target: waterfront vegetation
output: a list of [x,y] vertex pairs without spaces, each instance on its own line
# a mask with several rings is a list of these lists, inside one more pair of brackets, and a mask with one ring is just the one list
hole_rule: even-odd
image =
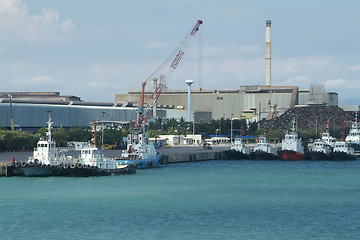
[[[266,135],[269,140],[273,142],[280,142],[284,137],[285,133],[282,129],[271,130],[267,130],[263,128],[258,129],[258,123],[247,124],[245,120],[236,120],[224,119],[207,121],[191,122],[187,122],[182,117],[180,120],[172,119],[167,120],[160,118],[150,122],[147,128],[150,138],[156,138],[160,135],[183,135],[195,133],[196,134],[202,134],[204,139],[213,136],[230,136],[232,128],[233,137],[242,135],[243,136],[249,135],[256,136],[264,135],[266,130]],[[36,147],[36,142],[41,138],[45,139],[47,128],[42,128],[34,133],[30,133],[23,131],[12,131],[0,128],[0,151],[12,151],[31,150]],[[58,147],[66,147],[68,142],[89,142],[93,135],[90,127],[73,127],[69,129],[61,128],[54,129],[52,136],[56,142]],[[127,136],[130,130],[130,126],[124,126],[122,129],[108,128],[104,130],[104,146],[112,148],[119,148],[123,147],[123,138]],[[317,130],[309,127],[309,129],[299,129],[299,135],[305,143],[319,137],[321,132],[326,130],[324,129]],[[335,137],[340,137],[340,129],[330,129],[330,133]],[[97,147],[101,146],[101,142],[102,132],[97,132]],[[349,132],[349,128],[345,128],[345,134]]]

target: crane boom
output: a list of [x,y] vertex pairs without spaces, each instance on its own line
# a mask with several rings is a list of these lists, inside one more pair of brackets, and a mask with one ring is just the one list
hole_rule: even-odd
[[[189,46],[190,41],[194,38],[199,29],[200,25],[204,22],[202,20],[198,20],[195,25],[175,49],[173,52],[164,62],[146,81],[147,83],[151,79],[155,77],[156,75],[160,77],[160,82],[150,98],[146,106],[146,109],[150,109],[156,104],[157,100],[164,89],[167,89],[167,81],[173,72],[174,72],[181,60],[184,55],[185,51]],[[170,61],[174,55],[174,51],[177,53],[171,62]],[[148,116],[147,119],[150,117]]]
[[[183,57],[186,49],[188,48],[190,42],[195,36],[198,31],[200,26],[203,22],[202,20],[198,20],[194,26],[175,49],[163,63],[142,83],[142,89],[140,99],[138,118],[138,124],[143,123],[144,119],[143,113],[145,109],[152,109],[156,103],[160,95],[164,89],[167,89],[167,80],[175,70]],[[144,106],[144,94],[146,85],[150,79],[156,78],[157,75],[161,81],[157,86],[149,100],[146,106]],[[151,110],[145,120],[145,124],[151,115]]]
[[[166,78],[170,76],[177,67],[184,54],[186,49],[187,49],[192,38],[194,38],[199,29],[200,25],[204,22],[202,20],[198,20],[194,26],[191,30],[184,38],[174,50],[162,64],[144,81],[147,82],[157,76],[166,76],[159,80],[162,82],[166,89],[167,88],[166,79]],[[173,57],[173,59],[170,65],[168,65],[170,61]]]
[[[142,83],[142,87],[141,91],[140,102],[138,107],[137,116],[136,120],[132,122],[130,137],[130,144],[139,143],[141,139],[140,135],[144,132],[145,125],[149,118],[151,114],[151,110],[145,120],[144,113],[145,109],[151,109],[154,107],[159,97],[163,90],[167,88],[166,82],[167,80],[175,70],[183,57],[186,49],[188,48],[190,42],[195,36],[198,31],[200,26],[203,22],[201,20],[197,20],[196,24],[184,38],[180,43],[164,62]],[[146,106],[144,106],[145,102],[144,96],[145,94],[145,87],[149,80],[156,78],[160,79],[160,83],[156,87]]]

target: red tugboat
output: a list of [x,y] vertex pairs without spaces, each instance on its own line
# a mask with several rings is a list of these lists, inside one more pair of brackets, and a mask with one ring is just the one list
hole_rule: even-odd
[[278,154],[281,160],[303,160],[305,157],[304,153],[304,149],[302,145],[301,139],[299,139],[298,134],[295,129],[295,118],[292,123],[293,125],[291,131],[286,134],[285,138],[282,142],[282,150],[278,151]]

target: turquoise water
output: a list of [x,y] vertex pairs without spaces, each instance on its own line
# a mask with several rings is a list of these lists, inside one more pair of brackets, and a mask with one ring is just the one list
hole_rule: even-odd
[[0,239],[7,239],[359,239],[360,225],[360,161],[338,162],[321,162],[241,161],[221,161],[212,161],[175,164],[156,169],[138,170],[136,174],[110,177],[71,178],[56,177],[48,178],[26,178],[22,177],[0,178]]

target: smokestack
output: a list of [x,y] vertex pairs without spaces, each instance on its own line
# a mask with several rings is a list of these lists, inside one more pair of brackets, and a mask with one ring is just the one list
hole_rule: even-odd
[[266,62],[265,83],[266,86],[271,86],[271,20],[267,20],[266,23],[266,54],[265,58]]

